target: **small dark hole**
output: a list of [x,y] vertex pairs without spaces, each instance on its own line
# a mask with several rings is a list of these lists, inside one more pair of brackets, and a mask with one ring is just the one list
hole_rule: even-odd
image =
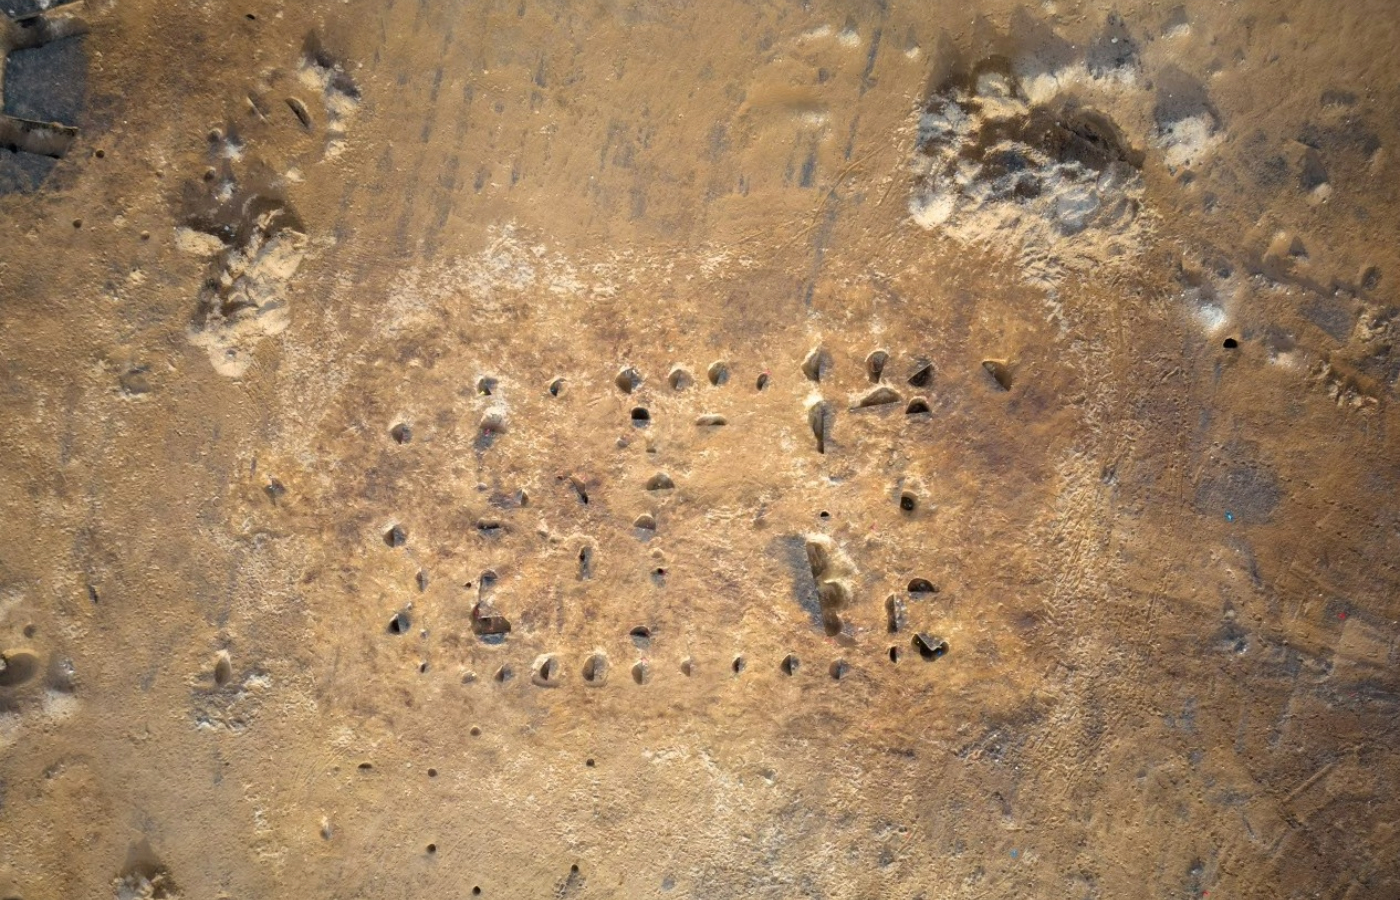
[[24,626],[22,633],[25,638],[33,638],[37,632],[37,626],[31,623]]
[[933,375],[933,369],[932,365],[927,363],[920,366],[908,379],[909,384],[916,387],[925,387],[932,381]]
[[635,640],[649,640],[652,635],[651,630],[646,626],[637,626],[630,630],[629,635]]
[[435,843],[429,843],[426,848],[426,852],[431,855],[437,853],[437,848]]
[[829,673],[832,678],[836,680],[841,680],[847,674],[849,667],[844,660],[836,660],[829,666]]
[[579,872],[579,868],[577,864],[573,864],[570,868],[571,873],[576,874]]
[[688,371],[681,367],[677,367],[672,369],[668,376],[668,382],[671,388],[676,391],[681,391],[686,389],[693,384],[693,378]]
[[730,375],[729,368],[727,364],[721,361],[713,363],[708,370],[708,379],[713,386],[722,386],[728,382]]
[[592,758],[588,758],[585,762],[586,767],[592,768],[595,767],[595,760]]
[[1223,342],[1223,347],[1226,349],[1237,349],[1239,345],[1238,340],[1232,337],[1233,338],[1226,338]]
[[404,612],[399,612],[392,617],[388,625],[388,631],[393,634],[398,635],[406,634],[411,629],[411,622],[409,616]]
[[884,369],[889,357],[888,352],[881,350],[875,350],[867,357],[866,362],[867,374],[872,382],[879,382],[882,376]]
[[252,21],[256,21],[256,15],[252,13],[248,13],[244,15],[246,19]]
[[800,662],[797,656],[793,654],[788,654],[782,661],[780,665],[781,671],[785,674],[789,676],[795,675],[800,666]]
[[472,726],[469,731],[469,734],[474,737],[480,736],[482,732],[479,726]]
[[928,413],[931,411],[928,402],[921,398],[913,398],[906,407],[906,415],[915,415]]
[[770,377],[768,373],[761,373],[756,380],[756,389],[759,391],[765,391],[770,381]]
[[551,395],[557,397],[561,392],[564,382],[563,378],[556,378],[549,386],[548,390]]
[[946,641],[923,634],[914,635],[912,643],[925,660],[935,660],[948,653],[948,645]]
[[909,582],[907,590],[910,594],[931,593],[937,593],[937,589],[929,580],[921,578],[915,578]]
[[478,393],[484,396],[492,396],[498,383],[497,378],[487,377],[483,377],[478,380],[477,387]]
[[430,768],[426,771],[429,778],[435,778],[438,774],[436,768]]
[[482,889],[478,886],[474,886],[471,891],[472,895],[476,896],[482,894]]
[[640,385],[643,379],[641,375],[634,369],[630,368],[626,368],[619,372],[614,381],[616,387],[624,393],[630,394]]
[[895,646],[891,646],[888,651],[889,660],[893,663],[898,663],[901,653],[900,648]]
[[75,219],[72,223],[73,228],[77,229],[81,228],[83,223],[81,219]]
[[643,407],[636,407],[631,412],[631,420],[633,425],[638,428],[647,427],[650,423],[651,418],[648,410]]
[[424,674],[428,671],[429,665],[426,661],[419,664],[418,670],[420,674]]
[[358,765],[358,769],[361,771],[367,771],[372,770],[373,766],[372,763],[367,762],[363,762]]
[[384,540],[387,545],[395,548],[403,546],[406,542],[407,537],[406,532],[400,525],[396,524],[388,529],[384,534]]
[[917,500],[914,494],[906,491],[901,494],[899,504],[902,511],[911,512],[915,510],[917,505]]
[[736,656],[732,663],[732,670],[736,676],[742,672],[747,664],[743,656]]
[[819,518],[824,519],[830,519],[831,515],[829,511],[823,510],[819,513]]
[[101,149],[97,149],[94,154],[96,158],[101,159],[105,157],[105,151]]

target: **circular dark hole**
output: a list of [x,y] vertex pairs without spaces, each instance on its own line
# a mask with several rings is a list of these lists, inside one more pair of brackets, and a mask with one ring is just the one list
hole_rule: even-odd
[[559,396],[563,386],[564,380],[561,378],[556,378],[550,383],[548,390],[552,396]]
[[409,443],[412,439],[412,428],[406,423],[399,423],[390,428],[390,433],[393,440],[400,445]]
[[81,219],[75,219],[72,223],[73,228],[77,229],[81,228],[83,223]]
[[1226,349],[1237,349],[1239,345],[1238,340],[1232,337],[1230,338],[1226,338],[1223,342],[1223,347]]
[[822,510],[819,514],[819,518],[824,519],[828,519],[832,516],[828,511]]
[[370,771],[373,767],[372,763],[367,762],[363,762],[358,765],[358,769],[362,771]]
[[471,892],[474,896],[482,894],[482,889],[478,886],[474,886]]
[[437,770],[434,768],[428,768],[427,773],[428,777],[433,778],[437,776]]
[[917,503],[915,496],[909,492],[904,492],[899,501],[901,510],[907,512],[911,512],[915,510]]
[[893,646],[891,646],[888,651],[889,660],[893,663],[898,663],[900,656],[900,648]]
[[23,630],[24,637],[29,638],[33,638],[37,632],[37,626],[31,623],[26,625]]
[[411,622],[406,613],[399,612],[392,617],[388,625],[388,630],[391,634],[400,635],[407,633],[411,626]]
[[910,581],[907,588],[908,593],[914,594],[927,593],[936,593],[937,589],[929,580],[921,578],[915,578]]
[[252,21],[256,21],[256,15],[252,13],[248,13],[244,15],[246,19]]
[[767,387],[771,378],[768,373],[763,373],[758,376],[756,383],[756,389],[759,391],[764,391]]
[[618,373],[614,381],[616,387],[624,393],[630,394],[640,385],[643,379],[634,369],[628,368]]
[[649,411],[643,407],[637,407],[631,410],[631,420],[633,425],[638,428],[645,427],[650,424],[651,417]]
[[745,668],[746,662],[743,656],[736,656],[732,663],[732,670],[736,675],[741,673]]
[[571,873],[576,874],[579,872],[579,868],[577,864],[573,864],[570,868]]
[[429,664],[425,661],[419,664],[418,671],[422,674],[428,672]]
[[97,149],[94,155],[99,159],[105,158],[105,151],[102,149]]
[[469,731],[469,734],[474,737],[480,736],[482,732],[479,726],[472,726]]
[[426,850],[429,855],[434,854],[438,851],[435,843],[431,843],[427,845]]
[[645,640],[651,638],[651,630],[646,626],[636,626],[628,633],[632,638]]
[[592,758],[588,758],[585,762],[586,767],[591,767],[589,768],[595,767],[595,760]]

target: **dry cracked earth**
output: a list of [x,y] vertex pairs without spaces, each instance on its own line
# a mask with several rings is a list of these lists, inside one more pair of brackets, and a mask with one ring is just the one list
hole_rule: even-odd
[[752,2],[97,0],[54,7],[3,0],[0,210],[0,898],[698,898],[1400,898],[1400,436],[1394,435],[1399,370],[1400,10],[1391,0]]

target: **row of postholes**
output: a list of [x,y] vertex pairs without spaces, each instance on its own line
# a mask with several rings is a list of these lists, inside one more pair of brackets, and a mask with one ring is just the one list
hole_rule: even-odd
[[[883,350],[876,350],[866,357],[865,368],[871,382],[877,386],[854,400],[852,409],[866,409],[904,402],[904,398],[892,388],[882,383],[890,354]],[[831,414],[831,404],[819,398],[808,402],[809,421],[816,435],[819,452],[825,452],[825,434]],[[832,364],[830,353],[819,347],[810,352],[801,364],[802,373],[809,381],[820,382]],[[1004,391],[1011,391],[1012,377],[1010,365],[1006,360],[987,359],[981,365],[994,385]],[[910,387],[921,388],[929,386],[934,379],[934,365],[923,356],[914,361],[913,373],[906,379]],[[623,394],[633,394],[646,380],[636,368],[629,366],[619,371],[612,381]],[[669,372],[666,381],[674,391],[684,391],[696,381],[687,369],[677,366]],[[720,360],[708,367],[707,376],[711,386],[722,387],[730,381],[729,364]],[[482,423],[482,434],[489,438],[506,430],[502,416],[492,413]],[[931,406],[925,397],[913,397],[906,406],[906,414],[913,416],[931,414]],[[396,443],[405,444],[412,440],[412,428],[406,421],[392,425],[391,434]],[[493,396],[499,386],[499,379],[483,375],[476,383],[478,395]],[[640,405],[632,410],[630,416],[633,425],[640,428],[649,427],[652,413]],[[727,418],[717,414],[705,414],[696,419],[696,425],[704,427],[725,426]],[[564,389],[567,380],[557,376],[548,386],[549,395],[558,397]],[[756,390],[766,391],[771,379],[766,369],[756,378]]]
[[[565,667],[557,654],[543,654],[536,658],[530,668],[530,680],[536,686],[549,688],[561,685],[565,679]],[[588,656],[580,670],[580,675],[584,684],[599,688],[608,682],[611,666],[606,655],[599,651]],[[947,654],[949,647],[946,640],[922,632],[913,635],[910,642],[912,648],[923,661],[932,662]],[[632,680],[640,686],[651,682],[654,667],[649,660],[643,659],[633,663],[630,672]],[[789,653],[778,664],[779,671],[786,676],[796,676],[803,665],[797,654]],[[851,667],[845,659],[839,658],[829,664],[826,671],[831,678],[839,681],[847,675]],[[515,670],[508,664],[502,664],[491,677],[496,683],[505,683],[515,678]],[[746,670],[749,661],[742,654],[733,658],[728,668],[736,678]],[[895,643],[888,648],[887,654],[891,663],[898,663],[905,655],[904,648]],[[694,674],[694,661],[688,658],[680,662],[679,671],[688,678]],[[474,672],[463,677],[464,684],[477,680]]]

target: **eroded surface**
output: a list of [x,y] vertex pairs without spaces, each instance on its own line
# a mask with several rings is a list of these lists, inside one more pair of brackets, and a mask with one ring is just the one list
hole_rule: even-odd
[[1395,391],[1396,11],[1390,3],[1125,4],[1110,15],[1091,4],[610,6],[357,3],[330,6],[89,4],[62,60],[11,58],[7,85],[78,131],[61,159],[1,150],[0,292],[5,540],[0,552],[0,897],[1298,897],[1397,896],[1397,449],[1388,434]]

